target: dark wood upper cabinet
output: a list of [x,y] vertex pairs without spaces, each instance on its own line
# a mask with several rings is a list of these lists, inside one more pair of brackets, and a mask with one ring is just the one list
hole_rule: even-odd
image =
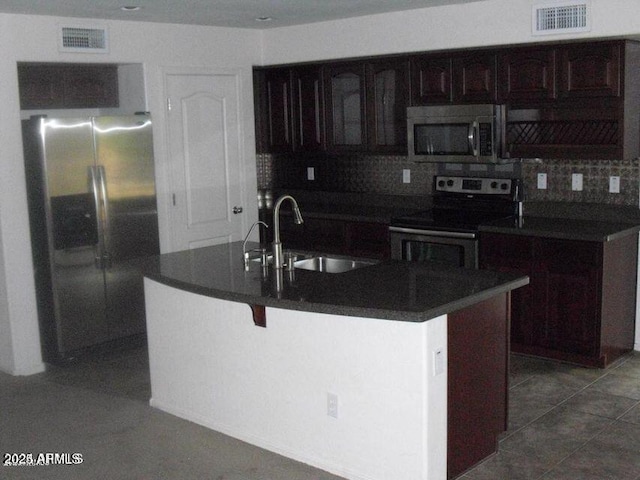
[[409,101],[409,64],[405,59],[395,61],[388,61],[368,62],[366,68],[366,93],[368,146],[370,151],[392,153],[406,153],[407,144],[406,135],[406,111]]
[[[509,107],[506,126],[506,138],[511,157],[540,158],[613,159],[633,158],[638,155],[640,143],[638,139],[639,123],[638,106],[624,99],[640,95],[640,83],[625,65],[638,65],[640,51],[636,42],[608,41],[574,44],[565,44],[513,49],[502,53],[500,65],[501,83],[500,97]],[[551,93],[555,81],[555,96]]]
[[621,95],[622,80],[621,57],[622,42],[606,42],[575,45],[567,45],[558,48],[559,64],[559,97],[564,98],[607,97],[617,97]]
[[411,74],[412,104],[417,105],[460,103],[496,103],[496,58],[493,52],[476,52],[472,54],[436,55],[423,55],[411,57]]
[[411,58],[412,105],[446,104],[452,102],[452,65],[450,56],[444,56],[422,55]]
[[96,64],[55,64],[21,63],[18,67],[21,109],[33,109],[101,108],[114,108],[119,106],[118,89],[118,74],[116,65]]
[[335,151],[361,151],[366,147],[365,98],[365,64],[361,62],[334,64],[326,67],[325,84],[325,92],[327,111],[327,149]]
[[321,65],[314,66],[293,68],[291,73],[293,98],[293,134],[295,151],[315,151],[322,150],[325,146],[324,100],[323,92],[322,71]]
[[454,57],[452,61],[453,81],[453,103],[496,103],[496,55],[492,52],[488,53],[475,53],[470,55],[458,56]]
[[498,68],[499,102],[535,101],[552,99],[556,97],[556,75],[555,48],[523,48],[505,51],[499,54],[498,61]]
[[264,96],[263,105],[265,110],[263,113],[263,138],[265,151],[273,153],[289,151],[293,148],[291,121],[291,85],[290,70],[287,68],[280,68],[276,69],[269,69],[264,71],[264,81],[263,92]]
[[[353,152],[406,154],[406,107],[410,105],[440,105],[473,103],[506,104],[507,118],[505,129],[508,153],[513,158],[617,159],[637,157],[640,151],[640,103],[627,101],[640,95],[640,79],[634,70],[640,63],[640,43],[622,40],[536,45],[378,57],[258,69],[256,96],[257,114],[258,150],[270,153],[327,151],[335,153]],[[51,88],[41,99],[55,98],[58,92]],[[51,73],[43,72],[41,78],[51,77]]]
[[64,74],[64,99],[66,108],[83,108],[118,107],[118,88],[117,67],[113,66],[94,66],[77,66],[65,69]]
[[20,104],[22,109],[54,108],[64,105],[64,79],[58,67],[51,65],[26,65],[18,65],[20,97]]
[[334,152],[360,151],[386,153],[406,153],[406,110],[409,100],[409,71],[408,60],[392,60],[350,62],[330,65],[325,68],[325,96],[327,131],[327,149]]

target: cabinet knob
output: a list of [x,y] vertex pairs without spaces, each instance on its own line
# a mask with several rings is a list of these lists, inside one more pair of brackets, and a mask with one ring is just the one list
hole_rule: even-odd
[[243,207],[239,206],[234,206],[232,210],[233,214],[239,214],[243,212]]

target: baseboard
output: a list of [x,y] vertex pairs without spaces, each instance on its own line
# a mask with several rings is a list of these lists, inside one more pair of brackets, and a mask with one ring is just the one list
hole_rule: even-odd
[[27,366],[21,366],[21,368],[8,370],[0,367],[0,371],[1,371],[10,375],[15,376],[28,376],[38,374],[43,372],[46,370],[46,366],[44,362],[40,362]]

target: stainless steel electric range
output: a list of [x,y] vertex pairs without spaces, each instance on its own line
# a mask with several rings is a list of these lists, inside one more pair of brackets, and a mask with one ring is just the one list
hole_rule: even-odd
[[519,218],[522,214],[522,185],[520,179],[508,178],[483,178],[439,175],[434,177],[434,189],[432,209],[405,216],[393,218],[389,227],[392,258],[417,262],[427,262],[471,268],[478,268],[478,226],[497,220],[507,218]]

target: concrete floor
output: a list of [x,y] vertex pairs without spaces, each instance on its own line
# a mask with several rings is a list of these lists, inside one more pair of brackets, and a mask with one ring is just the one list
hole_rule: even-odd
[[336,476],[247,444],[152,408],[148,404],[150,393],[147,353],[145,348],[83,360],[66,368],[52,368],[45,373],[28,377],[13,377],[0,373],[0,454],[25,453],[82,453],[83,464],[22,467],[0,466],[0,479],[93,480],[105,479],[150,480],[340,480]]
[[[149,407],[150,389],[146,348],[139,348],[84,359],[64,368],[52,367],[45,373],[29,377],[13,377],[0,373],[0,454],[39,453],[82,453],[83,464],[22,467],[0,466],[0,479],[64,479],[191,480],[341,480],[338,477],[250,445]],[[517,356],[512,356],[510,428],[501,441],[499,453],[466,474],[464,480],[640,480],[640,356],[636,353],[608,370],[592,370]]]

